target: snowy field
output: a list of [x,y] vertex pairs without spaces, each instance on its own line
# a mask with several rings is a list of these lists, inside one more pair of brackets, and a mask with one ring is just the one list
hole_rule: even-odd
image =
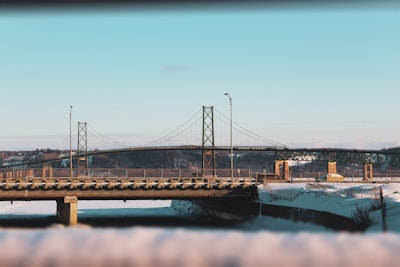
[[[57,224],[53,224],[45,228],[38,228],[3,226],[0,230],[0,266],[288,266],[292,267],[299,266],[398,266],[400,246],[400,184],[389,184],[382,187],[387,209],[387,220],[388,232],[382,232],[382,222],[379,210],[371,213],[375,223],[363,233],[336,232],[318,225],[260,216],[253,221],[249,221],[236,226],[220,227],[177,225],[163,227],[161,223],[150,226],[134,224],[123,228],[109,227],[95,227],[80,223],[77,227],[67,227]],[[340,183],[309,184],[305,183],[283,184],[259,186],[260,199],[264,203],[306,208],[330,212],[350,217],[357,206],[371,206],[371,187],[382,186],[378,184]],[[170,201],[82,201],[78,202],[79,218],[107,217],[124,219],[124,216],[143,217],[165,220],[182,216],[170,207]],[[0,202],[0,221],[19,218],[41,218],[54,215],[56,207],[55,202]]]

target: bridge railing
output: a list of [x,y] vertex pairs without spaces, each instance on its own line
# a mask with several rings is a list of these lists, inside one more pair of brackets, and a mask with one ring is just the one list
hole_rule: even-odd
[[[210,177],[231,178],[231,169],[217,169],[215,175],[208,173],[203,176],[201,168],[192,168],[188,169],[180,168],[173,169],[153,168],[89,168],[87,177],[102,178],[113,178],[117,177],[138,178],[192,178]],[[70,177],[70,168],[38,168],[36,169],[8,169],[0,170],[0,178],[14,178],[37,177]],[[261,182],[265,179],[280,179],[272,174],[258,170],[244,169],[236,169],[233,170],[233,178],[253,178],[260,182]],[[293,172],[289,174],[293,181],[301,181],[308,182],[327,173],[322,172]],[[376,172],[373,175],[373,181],[382,182],[400,182],[400,173]],[[363,181],[363,174],[359,172],[355,172],[351,173],[343,173],[344,180],[348,182],[356,182]],[[73,177],[78,177],[76,169],[73,169]],[[85,176],[80,173],[79,177]]]
[[[184,169],[179,168],[175,169],[151,168],[88,168],[88,177],[104,178],[123,177],[152,178],[152,177],[157,178],[190,177],[198,178],[203,176],[202,170],[198,168]],[[35,169],[6,169],[0,171],[0,178],[14,178],[37,177],[70,177],[70,168],[37,168]],[[233,174],[233,178],[244,177],[255,178],[258,172],[254,172],[249,169],[234,169]],[[231,177],[231,169],[217,169],[214,177]],[[78,171],[74,167],[72,176],[77,177]],[[80,171],[78,176],[82,176],[82,171]],[[213,173],[207,175],[208,176],[213,176]]]

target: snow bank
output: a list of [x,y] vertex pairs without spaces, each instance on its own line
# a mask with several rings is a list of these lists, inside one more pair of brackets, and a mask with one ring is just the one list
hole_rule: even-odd
[[[322,211],[326,211],[347,217],[351,217],[353,211],[357,206],[370,205],[371,201],[370,195],[365,194],[365,197],[353,198],[355,197],[349,197],[343,189],[347,189],[342,187],[342,188],[329,184],[320,185],[325,187],[313,189],[308,188],[306,183],[299,183],[292,186],[289,184],[280,185],[270,184],[269,188],[259,187],[259,197],[263,203],[270,203],[278,205],[293,207],[298,207]],[[346,188],[353,188],[350,185]]]
[[[400,232],[400,183],[383,184],[359,183],[296,183],[292,184],[286,183],[273,183],[265,185],[260,185],[258,188],[260,200],[264,203],[293,207],[297,207],[329,212],[348,217],[351,217],[355,209],[359,206],[370,206],[379,200],[373,199],[380,190],[370,190],[381,186],[387,211],[387,224],[390,231]],[[382,231],[382,224],[381,210],[371,212],[371,216],[375,223],[367,231]]]

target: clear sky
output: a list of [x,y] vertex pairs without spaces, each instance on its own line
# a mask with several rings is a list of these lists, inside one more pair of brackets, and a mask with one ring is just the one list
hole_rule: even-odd
[[0,150],[53,147],[69,134],[69,106],[73,105],[72,122],[86,121],[98,131],[114,140],[117,135],[146,140],[156,139],[175,129],[203,106],[212,106],[229,117],[229,99],[223,94],[229,91],[233,101],[233,117],[235,122],[262,136],[293,147],[325,147],[380,148],[400,145],[400,10],[399,5],[385,8],[333,8],[303,9],[285,8],[209,9],[121,10],[89,12],[66,11],[30,12],[4,12],[0,14],[0,67],[1,117]]

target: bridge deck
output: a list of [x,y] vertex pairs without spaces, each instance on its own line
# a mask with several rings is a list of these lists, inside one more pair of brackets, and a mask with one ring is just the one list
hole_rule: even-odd
[[61,198],[71,196],[77,197],[82,200],[107,199],[189,199],[231,197],[245,197],[254,198],[256,190],[256,182],[254,178],[245,177],[237,178],[159,178],[128,178],[124,177],[118,178],[67,177],[59,178],[53,178],[28,177],[24,178],[6,178],[0,179],[0,200],[44,200]]

